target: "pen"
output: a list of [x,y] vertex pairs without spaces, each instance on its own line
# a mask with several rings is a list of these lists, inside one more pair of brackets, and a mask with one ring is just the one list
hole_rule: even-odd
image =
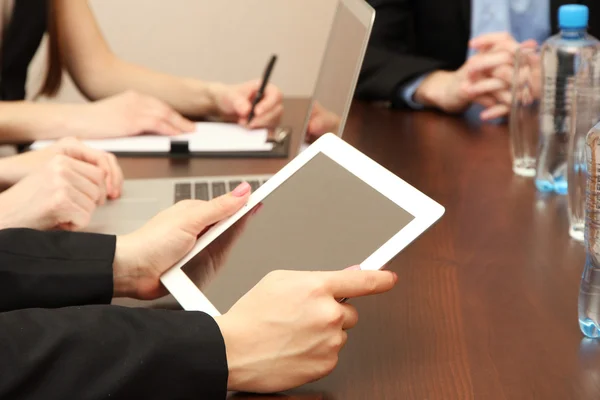
[[264,72],[262,80],[261,85],[252,102],[252,106],[249,114],[247,123],[250,123],[254,117],[255,109],[256,106],[262,99],[271,74],[275,64],[277,60],[277,55],[272,55],[266,68]]

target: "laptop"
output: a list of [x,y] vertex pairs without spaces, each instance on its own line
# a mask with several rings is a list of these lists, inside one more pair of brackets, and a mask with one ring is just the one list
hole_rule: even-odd
[[[310,110],[316,105],[329,113],[336,121],[334,132],[341,138],[349,112],[360,70],[366,50],[375,16],[375,12],[365,0],[339,0],[313,96]],[[122,197],[97,209],[87,230],[91,232],[118,234],[125,234],[137,229],[159,212],[179,201],[189,199],[209,200],[226,193],[243,181],[249,182],[254,191],[270,178],[270,175],[237,175],[233,176],[192,177],[178,178],[130,180],[124,182]],[[303,150],[310,116],[309,112],[305,121],[300,150]]]

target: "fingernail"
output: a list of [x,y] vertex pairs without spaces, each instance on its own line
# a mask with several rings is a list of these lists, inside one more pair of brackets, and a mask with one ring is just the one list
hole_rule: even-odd
[[354,265],[356,266],[352,266],[344,269],[350,271],[361,270],[361,269],[360,265]]
[[397,282],[398,278],[397,274],[395,272],[391,271],[390,271],[393,277],[394,282]]
[[246,182],[244,182],[240,184],[230,193],[235,197],[242,197],[246,195],[250,190],[251,189],[250,185]]

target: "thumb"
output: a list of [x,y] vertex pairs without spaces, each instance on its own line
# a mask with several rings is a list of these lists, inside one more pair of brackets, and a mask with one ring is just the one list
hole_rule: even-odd
[[251,188],[249,184],[245,182],[243,182],[231,192],[222,196],[216,198],[206,203],[202,203],[201,206],[196,208],[192,218],[199,228],[202,229],[218,222],[232,215],[242,208],[246,203],[250,194]]

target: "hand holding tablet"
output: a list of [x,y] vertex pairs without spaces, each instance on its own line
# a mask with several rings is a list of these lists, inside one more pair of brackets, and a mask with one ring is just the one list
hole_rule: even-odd
[[225,341],[229,371],[228,390],[269,393],[290,389],[320,378],[330,373],[336,367],[339,352],[346,343],[348,330],[354,327],[358,321],[357,311],[352,305],[336,302],[335,298],[350,298],[381,293],[389,290],[395,285],[397,278],[392,271],[369,271],[345,270],[327,272],[285,271],[271,272],[246,294],[224,315],[215,317]]
[[[270,272],[281,269],[300,271],[337,271],[359,263],[362,270],[379,270],[399,252],[441,217],[444,211],[441,206],[334,135],[329,134],[322,137],[293,160],[251,195],[246,205],[229,218],[218,223],[200,237],[189,253],[161,277],[163,283],[184,309],[202,311],[217,316],[228,310]],[[235,243],[230,244],[225,257],[214,258],[209,255],[222,253],[222,236],[231,236],[232,229],[235,233]],[[259,212],[248,214],[260,204]]]
[[[213,314],[224,339],[229,373],[228,389],[237,391],[272,392],[289,389],[325,376],[336,366],[339,352],[347,340],[347,333],[359,320],[354,306],[337,300],[381,293],[391,289],[398,279],[391,271],[377,271],[442,215],[443,208],[334,136],[327,134],[251,195],[248,185],[243,183],[232,192],[211,201],[183,201],[159,214],[138,231],[118,238],[114,265],[115,295],[152,299],[164,294],[158,276],[169,269],[160,279],[186,309],[207,311]],[[347,267],[361,261],[360,269]]]

